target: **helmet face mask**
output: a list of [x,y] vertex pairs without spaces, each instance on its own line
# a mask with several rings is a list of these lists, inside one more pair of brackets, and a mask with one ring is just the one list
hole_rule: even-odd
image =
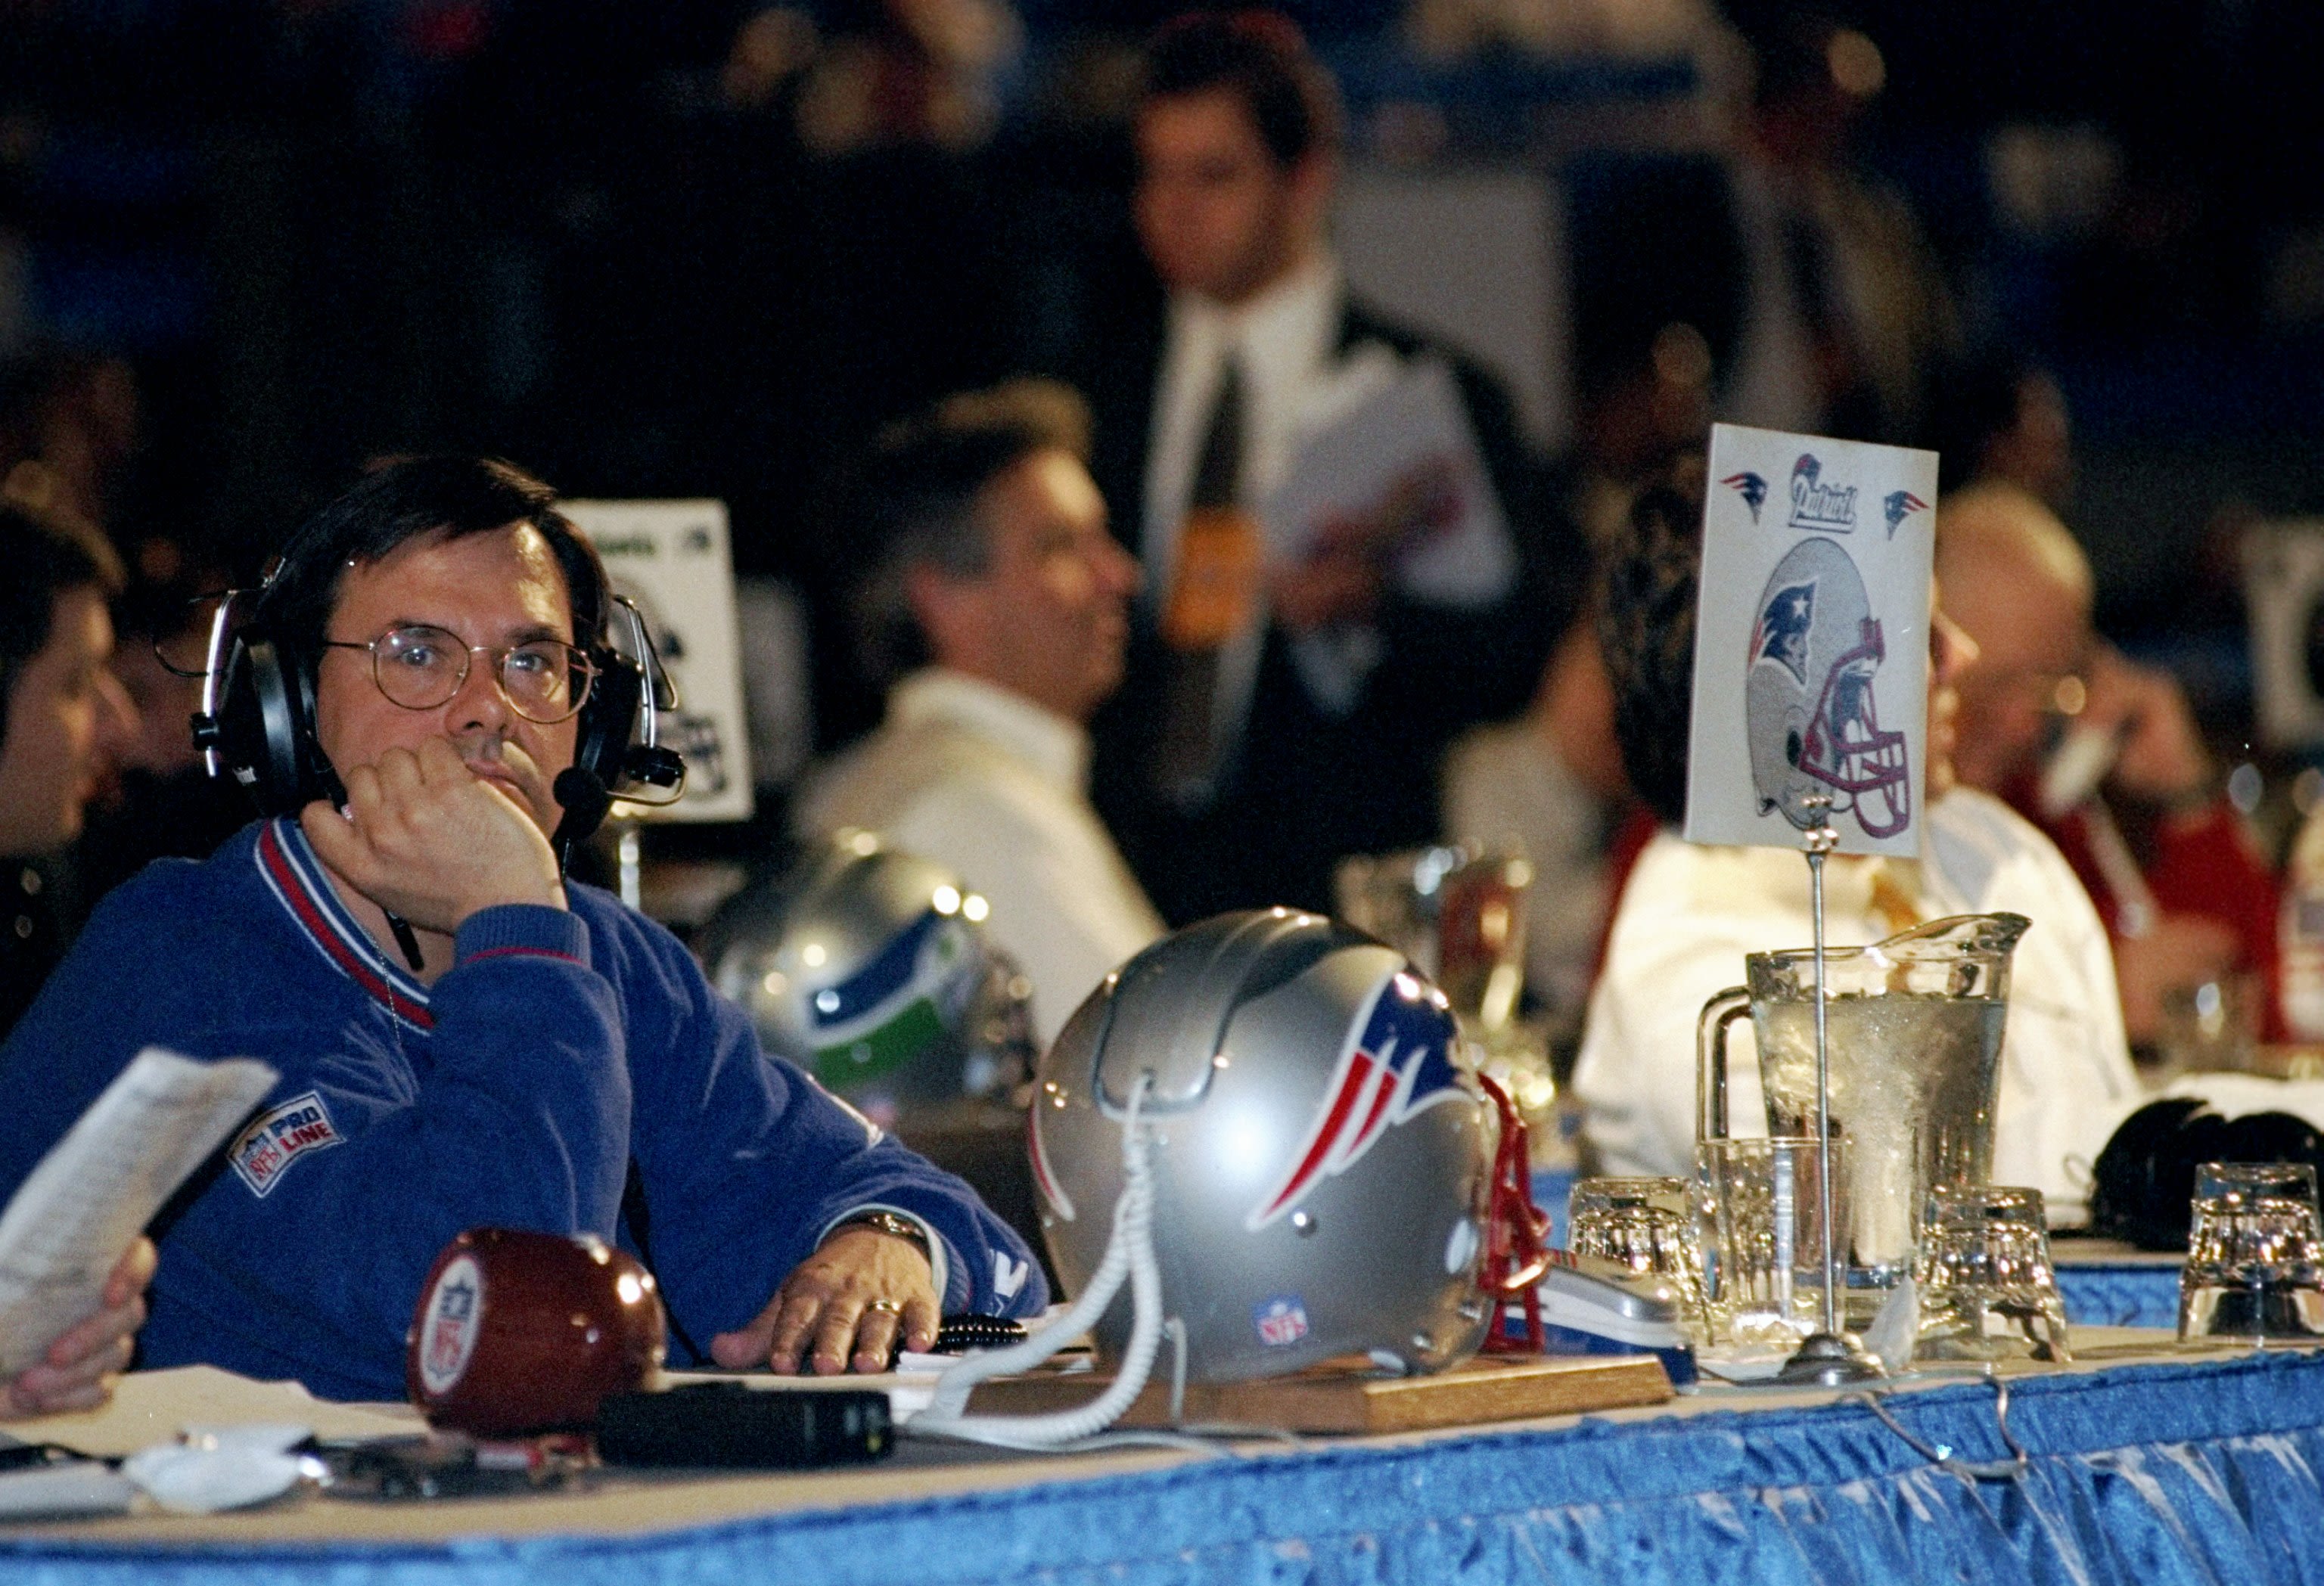
[[1034,1047],[1027,980],[978,927],[984,904],[945,868],[879,844],[864,834],[850,834],[808,857],[785,883],[743,895],[729,904],[703,933],[702,954],[716,988],[745,1008],[767,1048],[798,1063],[883,1127],[961,1103],[1001,1102],[1029,1069]]
[[[1277,910],[1222,917],[1168,937],[1130,962],[1080,1008],[1038,1067],[1029,1139],[1047,1243],[1067,1289],[1078,1292],[1103,1257],[1120,1187],[1121,1110],[1143,1072],[1155,1076],[1141,1114],[1151,1129],[1156,1191],[1153,1235],[1166,1312],[1185,1324],[1190,1380],[1219,1382],[1276,1375],[1353,1353],[1400,1369],[1436,1369],[1466,1358],[1480,1341],[1491,1308],[1476,1286],[1492,1183],[1492,1111],[1455,1059],[1457,1037],[1445,999],[1395,950],[1320,917]],[[1126,1295],[1098,1328],[1101,1343],[1118,1352],[1130,1325]]]
[[[1752,637],[1746,703],[1755,788],[1761,813],[1777,810],[1803,831],[1845,812],[1852,814],[1868,836],[1883,839],[1904,831],[1911,817],[1911,779],[1905,734],[1879,726],[1873,677],[1886,656],[1882,623],[1871,614],[1863,580],[1842,548],[1831,539],[1814,536],[1798,542],[1779,562],[1762,594]],[[1831,801],[1826,809],[1808,802],[1818,794]]]

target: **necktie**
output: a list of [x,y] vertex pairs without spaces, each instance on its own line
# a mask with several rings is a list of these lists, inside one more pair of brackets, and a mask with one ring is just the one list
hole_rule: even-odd
[[1208,509],[1231,509],[1238,505],[1245,428],[1243,380],[1240,361],[1231,351],[1223,363],[1188,500],[1190,512]]
[[1155,788],[1169,801],[1188,811],[1207,804],[1214,795],[1227,734],[1218,718],[1215,701],[1221,651],[1249,622],[1254,605],[1259,567],[1259,539],[1256,523],[1239,503],[1246,427],[1244,379],[1239,360],[1231,351],[1222,366],[1189,493],[1187,515],[1180,532],[1173,584],[1161,622],[1168,655],[1161,727],[1153,768]]

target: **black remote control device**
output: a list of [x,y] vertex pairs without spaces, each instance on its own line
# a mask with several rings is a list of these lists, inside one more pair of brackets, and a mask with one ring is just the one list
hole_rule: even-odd
[[781,1469],[868,1463],[893,1452],[894,1432],[888,1397],[875,1389],[758,1388],[729,1381],[608,1397],[601,1406],[596,1442],[601,1458],[612,1464]]

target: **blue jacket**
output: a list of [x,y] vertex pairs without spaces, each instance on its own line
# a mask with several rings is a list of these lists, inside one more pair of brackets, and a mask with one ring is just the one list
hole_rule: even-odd
[[488,1224],[597,1235],[634,1248],[621,1207],[630,1162],[641,1172],[652,1262],[673,1318],[696,1343],[748,1323],[835,1222],[861,1209],[891,1208],[929,1229],[944,1309],[1031,1315],[1047,1298],[1039,1269],[1020,1240],[964,1185],[875,1129],[788,1064],[761,1053],[742,1012],[715,991],[673,936],[596,889],[568,886],[570,911],[512,905],[479,911],[457,933],[455,966],[425,988],[379,950],[335,894],[294,820],[254,824],[205,862],[161,861],[109,896],[0,1054],[0,1195],[9,1194],[125,1063],[148,1043],[199,1057],[258,1056],[281,1074],[264,1107],[190,1185],[156,1225],[161,1256],[140,1359],[152,1367],[205,1361],[260,1378],[296,1378],[327,1397],[401,1398],[405,1334],[427,1267],[462,1229]]

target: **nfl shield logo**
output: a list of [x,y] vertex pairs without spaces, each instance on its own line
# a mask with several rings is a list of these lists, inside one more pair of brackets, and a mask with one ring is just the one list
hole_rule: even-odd
[[1254,1323],[1262,1346],[1281,1347],[1296,1344],[1307,1336],[1310,1330],[1309,1321],[1301,1298],[1295,1295],[1271,1297],[1254,1307]]

